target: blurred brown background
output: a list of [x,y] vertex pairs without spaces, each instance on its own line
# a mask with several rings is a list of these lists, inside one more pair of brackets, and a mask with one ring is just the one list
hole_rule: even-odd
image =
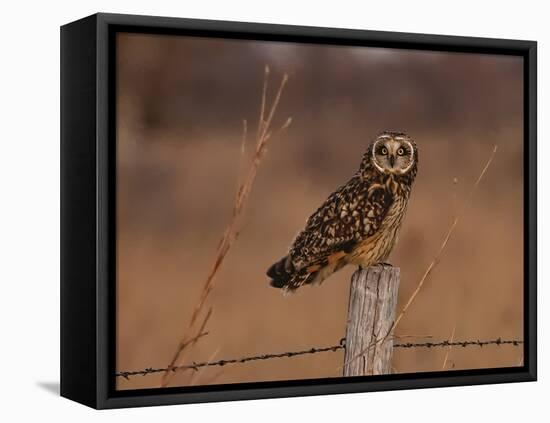
[[[406,130],[418,143],[420,154],[419,171],[399,241],[390,261],[401,268],[400,310],[435,255],[450,224],[496,143],[500,150],[453,235],[443,257],[398,328],[397,335],[428,335],[447,340],[456,324],[455,339],[523,338],[523,299],[522,60],[515,57],[332,46],[126,34],[118,38],[118,296],[117,370],[133,370],[167,365],[183,333],[212,261],[219,240],[229,220],[239,172],[242,119],[248,119],[251,133],[258,119],[264,64],[271,65],[271,96],[283,73],[291,75],[274,123],[277,127],[290,115],[294,122],[285,134],[275,137],[262,164],[247,207],[245,229],[225,261],[209,301],[214,310],[206,335],[185,358],[186,362],[211,360],[334,345],[344,334],[351,266],[331,277],[320,287],[304,287],[289,297],[268,286],[265,271],[286,249],[307,218],[334,189],[354,173],[369,142],[383,129]],[[341,375],[342,353],[338,352],[205,369],[194,376],[184,373],[173,378],[171,385],[180,385],[332,377]],[[521,347],[452,348],[447,365],[448,370],[521,365],[523,357]],[[446,349],[397,349],[393,364],[396,372],[441,371]],[[160,374],[117,381],[120,389],[159,386]]]

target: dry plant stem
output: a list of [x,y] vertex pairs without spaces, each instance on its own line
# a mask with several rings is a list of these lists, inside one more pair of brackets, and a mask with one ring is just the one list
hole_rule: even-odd
[[[232,212],[231,219],[218,245],[215,258],[211,268],[207,276],[198,300],[194,307],[191,317],[184,335],[167,369],[174,369],[180,359],[184,349],[193,345],[196,341],[190,342],[188,338],[199,317],[212,290],[214,279],[231,247],[239,235],[242,213],[257,174],[258,169],[262,159],[267,150],[267,143],[272,133],[269,129],[283,91],[288,79],[288,75],[284,75],[266,120],[264,122],[264,117],[269,71],[267,65],[265,70],[260,119],[258,126],[258,136],[255,149],[252,156],[250,167],[243,181],[238,188]],[[174,373],[173,371],[168,371],[163,374],[160,387],[166,387]],[[243,121],[243,139],[241,149],[244,149],[247,133],[247,122]],[[289,117],[280,130],[286,129],[292,123]],[[211,312],[211,307],[206,317],[200,326],[205,327]]]
[[[202,375],[204,374],[206,367],[202,367],[197,371],[193,372],[190,380],[189,381],[188,385],[192,386],[193,385],[197,385]],[[219,346],[214,352],[214,353],[209,356],[207,361],[211,363],[218,354],[220,350]]]
[[473,197],[480,183],[491,164],[497,152],[497,145],[494,145],[492,152],[489,158],[478,177],[474,183],[467,197],[448,230],[438,251],[426,270],[412,294],[409,298],[405,305],[385,336],[373,342],[362,351],[350,360],[348,362],[353,361],[361,357],[378,344],[385,341],[395,329],[398,325],[403,317],[407,312],[412,303],[413,303],[428,277],[439,262],[446,247],[460,219],[470,204]]
[[[452,348],[452,345],[450,345],[447,350],[445,355],[442,367],[442,370],[445,370],[448,360],[448,358]],[[454,340],[454,339],[457,323],[455,322],[452,332],[450,340],[451,344]]]
[[246,119],[243,119],[243,131],[241,147],[241,154],[243,158],[244,158],[246,151],[246,144],[248,128],[247,121]]
[[237,193],[239,188],[242,183],[242,176],[244,173],[244,168],[246,153],[246,148],[248,129],[248,124],[246,119],[243,119],[243,129],[241,142],[240,157],[238,171],[237,183],[237,187],[236,191]]
[[[201,324],[197,335],[189,339],[185,337],[181,340],[175,353],[170,365],[167,368],[173,370],[173,372],[177,371],[175,364],[182,353],[186,348],[194,345],[199,339],[208,334],[209,333],[204,331],[204,330],[208,321],[211,316],[212,312],[212,307],[210,307]],[[163,378],[163,382],[167,373],[164,373]]]
[[259,138],[264,125],[265,106],[267,93],[267,89],[268,81],[270,70],[269,66],[266,65],[264,69],[264,76],[262,93],[262,97],[260,111],[259,121],[257,131],[257,137]]
[[437,264],[439,263],[443,253],[460,219],[470,204],[473,197],[480,183],[491,164],[497,152],[497,146],[495,145],[489,158],[473,186],[461,208],[457,214],[446,234],[442,243],[436,255],[426,270],[415,290],[405,305],[392,326],[390,332],[395,329],[420,291],[426,280]]
[[204,336],[208,335],[208,332],[205,332],[199,331],[199,333],[188,340],[182,341],[178,346],[178,351],[182,351],[184,349],[189,345],[193,344],[197,341]]
[[523,357],[523,353],[518,360],[517,365],[518,366],[523,366],[524,359]]

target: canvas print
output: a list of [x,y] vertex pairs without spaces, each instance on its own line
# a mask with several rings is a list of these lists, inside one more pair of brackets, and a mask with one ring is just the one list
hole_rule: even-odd
[[523,58],[519,56],[172,35],[116,33],[116,389],[121,390],[390,375],[523,366],[524,302]]

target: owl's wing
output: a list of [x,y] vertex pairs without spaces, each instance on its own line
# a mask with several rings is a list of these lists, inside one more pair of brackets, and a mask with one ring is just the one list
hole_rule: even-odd
[[321,207],[307,220],[305,229],[298,234],[290,249],[290,257],[295,268],[309,273],[316,270],[352,251],[357,244],[377,232],[393,201],[393,196],[384,185],[362,181],[358,177],[354,177],[345,185],[341,187],[329,197]]

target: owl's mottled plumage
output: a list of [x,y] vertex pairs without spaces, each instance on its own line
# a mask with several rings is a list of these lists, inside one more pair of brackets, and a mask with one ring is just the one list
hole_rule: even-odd
[[308,219],[305,227],[294,240],[287,255],[268,269],[267,274],[271,279],[272,286],[292,291],[305,284],[320,283],[331,274],[348,264],[352,264],[365,267],[385,262],[395,245],[417,170],[418,154],[416,145],[411,138],[402,132],[386,131],[381,134],[371,143],[363,157],[359,169],[347,183],[335,191]]

